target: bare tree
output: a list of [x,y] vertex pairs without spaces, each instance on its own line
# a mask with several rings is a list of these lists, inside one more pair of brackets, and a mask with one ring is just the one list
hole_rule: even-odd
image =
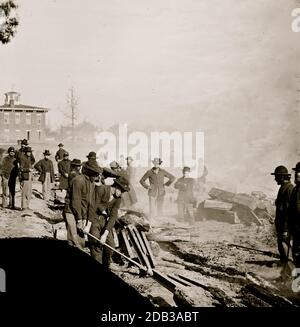
[[3,44],[10,42],[11,38],[15,36],[17,28],[19,24],[18,18],[15,16],[16,12],[17,6],[14,1],[10,0],[9,1],[5,1],[0,3],[0,42]]

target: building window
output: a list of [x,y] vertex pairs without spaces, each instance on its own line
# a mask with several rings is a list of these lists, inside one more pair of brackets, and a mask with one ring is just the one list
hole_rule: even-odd
[[30,132],[32,131],[28,130],[26,132],[27,139],[29,142],[30,138]]
[[4,124],[7,124],[8,126],[9,122],[9,113],[4,113]]
[[41,125],[41,115],[39,112],[37,115],[37,125]]
[[15,124],[20,124],[20,113],[15,113]]
[[31,124],[31,113],[26,113],[26,124],[29,125]]

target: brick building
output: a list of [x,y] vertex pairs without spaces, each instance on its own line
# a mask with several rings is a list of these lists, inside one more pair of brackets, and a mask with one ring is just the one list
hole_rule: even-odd
[[20,97],[20,93],[16,92],[9,92],[5,94],[5,101],[4,105],[0,106],[0,143],[16,143],[17,140],[26,138],[28,140],[32,143],[37,143],[44,142],[45,138],[45,134],[46,114],[49,109],[33,106],[19,104]]

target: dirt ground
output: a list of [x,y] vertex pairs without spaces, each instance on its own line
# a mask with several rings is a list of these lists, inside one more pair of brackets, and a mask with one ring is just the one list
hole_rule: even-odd
[[[184,287],[178,283],[178,290],[182,289],[189,297],[189,304],[196,306],[227,306],[231,307],[266,306],[294,306],[300,304],[298,293],[292,292],[291,281],[284,283],[280,280],[281,270],[278,259],[264,254],[231,246],[231,243],[277,253],[274,225],[266,221],[263,226],[224,223],[212,220],[196,221],[194,226],[184,223],[177,222],[175,218],[176,208],[171,195],[166,202],[166,212],[165,216],[151,222],[151,228],[147,235],[155,257],[156,263],[155,269],[167,275],[188,277],[199,285]],[[53,201],[46,202],[41,199],[41,185],[35,181],[30,211],[16,211],[0,208],[0,237],[51,237],[55,236],[59,239],[66,239],[66,229],[59,208],[54,205]],[[121,265],[114,263],[112,268],[113,272],[148,298],[157,306],[178,306],[179,302],[175,295],[152,278],[148,276],[140,276],[138,269],[127,264]],[[17,194],[16,205],[20,207],[20,190]],[[146,198],[139,202],[141,207],[146,208]]]

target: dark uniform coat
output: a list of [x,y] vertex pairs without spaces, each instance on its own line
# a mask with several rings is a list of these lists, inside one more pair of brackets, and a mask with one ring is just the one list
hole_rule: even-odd
[[30,171],[32,168],[32,159],[26,155],[22,155],[20,158],[19,164],[20,176],[20,181],[27,180],[29,180]]
[[7,179],[9,179],[11,172],[14,166],[15,160],[16,160],[15,157],[11,157],[10,155],[6,155],[2,160],[0,168],[0,172],[1,176],[3,176]]
[[92,200],[93,195],[94,193],[95,183],[90,181],[89,177],[83,174],[77,176],[73,178],[71,187],[70,188],[70,208],[74,216],[76,221],[84,219],[87,219],[88,213]]
[[195,201],[193,190],[194,188],[195,182],[193,178],[188,178],[182,177],[178,179],[174,186],[175,188],[179,190],[178,195],[177,201],[179,202],[190,203],[194,203]]
[[288,212],[290,204],[291,198],[292,193],[294,186],[291,182],[287,182],[279,188],[278,194],[275,202],[276,210],[275,222],[276,230],[278,234],[283,234],[283,233],[288,231]]
[[[141,179],[140,182],[143,187],[147,189],[148,189],[148,195],[152,197],[160,196],[164,196],[165,194],[165,186],[168,186],[172,184],[175,179],[173,175],[169,173],[166,170],[159,168],[158,174],[154,172],[154,168],[153,168],[149,170],[148,170]],[[150,189],[145,180],[149,179],[150,185]],[[165,177],[166,178],[170,179],[165,183],[164,181]]]
[[64,154],[68,152],[67,151],[61,148],[61,149],[58,150],[55,155],[55,159],[57,162],[64,159]]
[[68,176],[66,176],[66,174],[69,175],[70,170],[71,166],[71,161],[68,159],[64,159],[58,162],[58,170],[60,174],[60,182],[59,187],[61,190],[66,189],[64,190],[68,189]]
[[[101,185],[95,187],[95,191],[93,197],[92,204],[90,208],[89,215],[89,219],[92,223],[98,216],[105,215],[108,219],[105,228],[106,230],[111,231],[114,226],[116,221],[118,217],[118,209],[120,208],[121,198],[115,198],[111,199],[111,186],[107,185]],[[102,214],[105,210],[106,214]]]
[[68,187],[65,199],[65,202],[64,213],[72,213],[72,211],[70,207],[70,190],[72,186],[73,182],[73,179],[81,173],[76,170],[71,170],[68,177]]
[[39,181],[43,183],[45,182],[46,173],[49,172],[50,174],[50,182],[53,183],[55,178],[54,174],[54,170],[52,161],[49,159],[42,159],[36,163],[34,167],[40,174]]
[[288,216],[288,229],[293,239],[293,245],[292,252],[295,266],[300,269],[300,185],[296,185],[292,191],[290,204]]

